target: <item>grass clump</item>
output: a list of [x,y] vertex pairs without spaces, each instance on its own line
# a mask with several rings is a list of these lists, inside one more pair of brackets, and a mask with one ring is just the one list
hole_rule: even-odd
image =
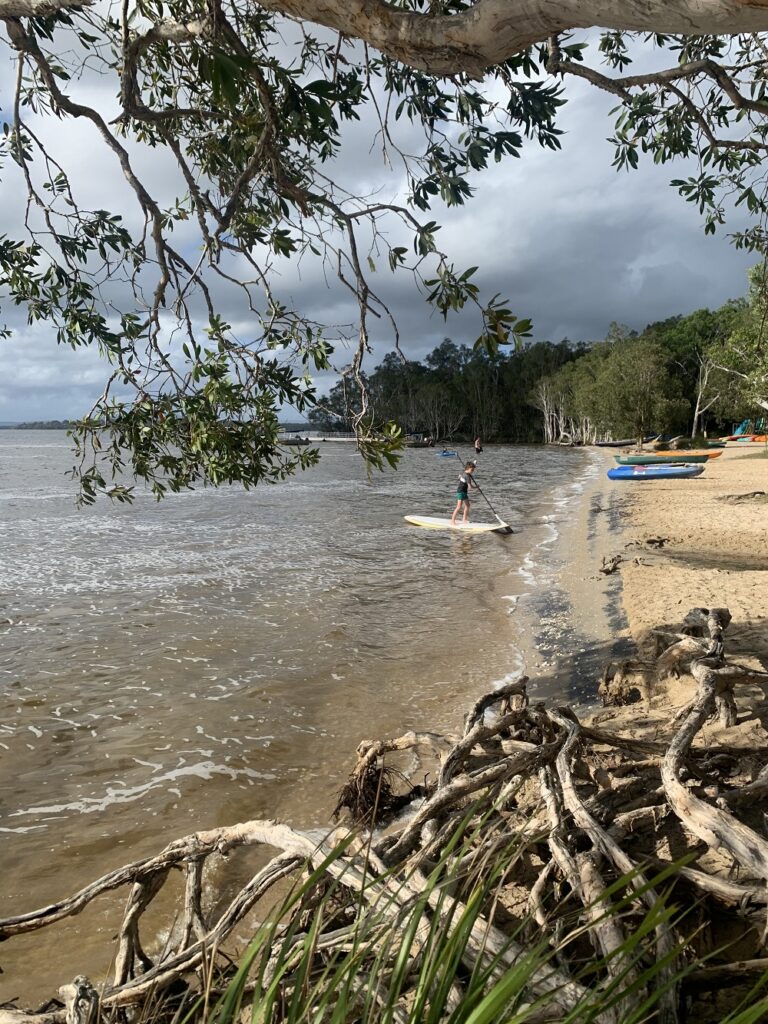
[[[215,999],[210,992],[187,1016],[184,1024],[532,1024],[551,1020],[566,1024],[639,1024],[667,1019],[660,1009],[670,996],[682,1007],[691,995],[682,995],[688,974],[702,965],[686,955],[688,913],[671,899],[670,868],[648,880],[647,887],[663,893],[650,909],[642,903],[643,890],[634,874],[616,877],[596,902],[578,914],[568,907],[570,894],[564,891],[562,904],[545,906],[547,928],[509,901],[509,883],[535,856],[535,845],[515,835],[504,836],[494,813],[476,815],[474,809],[455,824],[428,870],[389,871],[363,847],[361,859],[351,862],[349,854],[360,841],[350,838],[336,848],[290,893],[261,926],[241,958],[235,974]],[[751,1024],[768,1018],[768,1003],[760,983],[735,1000],[721,1024]],[[665,929],[679,936],[664,957],[656,955],[656,937]],[[596,929],[621,934],[621,940],[608,950],[595,941]],[[705,1020],[683,1014],[676,1020]]]

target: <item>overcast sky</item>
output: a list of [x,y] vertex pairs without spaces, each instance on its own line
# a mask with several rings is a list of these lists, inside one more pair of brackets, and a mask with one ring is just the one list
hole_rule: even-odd
[[[553,153],[528,142],[520,160],[508,159],[478,176],[476,196],[466,207],[429,214],[443,225],[439,240],[460,267],[480,265],[477,280],[488,295],[498,292],[508,298],[516,315],[533,318],[535,339],[586,341],[601,339],[614,319],[641,330],[647,323],[706,306],[711,308],[746,292],[746,271],[756,257],[736,251],[723,233],[705,237],[697,209],[679,197],[668,181],[689,171],[681,165],[658,167],[645,160],[633,174],[612,169],[613,147],[606,139],[613,131],[608,112],[617,101],[580,81],[568,85],[569,101],[561,114],[562,150]],[[45,324],[29,325],[1,296],[3,321],[16,328],[12,339],[0,341],[0,422],[75,417],[86,411],[97,397],[107,375],[94,351],[59,348]],[[96,139],[90,126],[51,121],[45,129],[93,207],[132,205],[113,158]],[[397,316],[407,355],[420,359],[446,336],[472,344],[479,325],[466,315],[446,322],[430,311],[406,275],[394,277],[382,269],[373,279]],[[355,320],[354,306],[341,288],[328,289],[319,267],[304,266],[300,273],[285,263],[279,283],[281,294],[321,320],[338,323]],[[354,126],[338,172],[346,184],[381,189],[383,197],[395,197],[402,180],[399,172],[384,169],[377,152],[369,152],[371,123]],[[22,184],[6,164],[1,185],[0,233],[17,233]],[[158,200],[172,194],[168,170],[154,149],[138,156],[138,165]],[[385,324],[373,321],[374,365],[392,346],[392,336]],[[10,98],[8,72],[0,73],[0,105],[7,113]],[[336,361],[343,365],[348,355],[339,350]],[[732,220],[727,230],[735,230],[740,222]]]

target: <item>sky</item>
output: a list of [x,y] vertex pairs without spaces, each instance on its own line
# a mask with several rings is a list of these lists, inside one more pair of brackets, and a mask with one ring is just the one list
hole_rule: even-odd
[[[648,323],[706,306],[712,308],[746,292],[746,271],[756,258],[734,249],[723,232],[705,237],[699,212],[669,185],[671,177],[684,177],[689,170],[679,164],[660,167],[642,159],[640,169],[630,173],[613,169],[612,120],[607,113],[617,101],[583,82],[570,82],[559,126],[564,131],[561,150],[553,152],[528,141],[519,160],[508,159],[477,176],[475,197],[464,208],[438,209],[431,216],[442,224],[439,241],[460,267],[479,265],[476,279],[486,295],[503,294],[518,316],[532,318],[534,340],[594,341],[604,337],[612,320],[640,330]],[[96,351],[59,347],[46,324],[27,325],[23,315],[0,296],[0,320],[13,328],[12,338],[0,341],[0,423],[76,417],[87,411],[100,393],[108,374]],[[92,207],[124,208],[128,224],[137,212],[112,156],[98,142],[91,126],[50,120],[38,124]],[[428,308],[409,277],[379,269],[372,279],[398,319],[405,355],[419,360],[446,336],[470,345],[479,332],[477,321],[465,314],[445,321]],[[338,286],[329,288],[327,275],[317,266],[281,264],[278,292],[319,320],[346,324],[356,317],[351,296]],[[335,172],[348,188],[378,189],[383,198],[396,198],[403,184],[400,172],[386,168],[370,143],[375,126],[366,121],[353,126]],[[7,163],[0,179],[0,232],[18,236],[24,184]],[[170,167],[154,150],[135,152],[136,166],[160,202],[171,198],[174,186]],[[371,321],[373,352],[368,358],[369,370],[392,348],[392,334],[385,322]],[[108,110],[111,101],[102,84],[84,82],[72,88]],[[9,110],[11,77],[8,65],[0,61],[0,107]],[[342,345],[334,356],[338,368],[347,362],[350,354]],[[325,374],[317,383],[322,393],[332,385],[336,374]],[[740,221],[732,218],[726,229],[737,230]]]

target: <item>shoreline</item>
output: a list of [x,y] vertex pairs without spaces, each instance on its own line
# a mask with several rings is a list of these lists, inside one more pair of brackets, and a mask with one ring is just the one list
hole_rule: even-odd
[[[566,508],[552,552],[552,571],[537,582],[537,589],[520,597],[511,611],[515,645],[521,651],[522,673],[530,677],[530,699],[573,703],[577,711],[619,729],[631,728],[632,735],[661,735],[670,710],[686,705],[696,690],[690,677],[643,692],[643,714],[637,706],[603,709],[597,688],[608,665],[644,657],[653,629],[664,626],[675,630],[691,607],[728,607],[733,620],[728,630],[728,653],[742,664],[760,671],[768,670],[768,514],[768,499],[739,497],[768,489],[768,460],[734,447],[709,463],[706,473],[697,479],[634,484],[607,480],[606,471],[613,463],[612,452],[590,449],[596,472],[588,481],[574,508]],[[740,686],[737,701],[747,724],[720,733],[710,726],[707,735],[736,743],[768,743],[768,735],[760,720],[767,692],[757,686]],[[599,572],[604,561],[620,555],[619,569],[610,575]],[[647,543],[649,539],[663,542],[658,547]]]
[[[526,670],[531,676],[531,697],[551,697],[565,676],[574,674],[585,698],[579,708],[579,693],[572,698],[581,712],[586,712],[595,722],[611,722],[610,728],[634,737],[665,738],[672,712],[692,700],[697,686],[688,675],[661,683],[638,679],[640,702],[622,707],[602,708],[596,690],[609,663],[645,658],[653,645],[652,630],[663,627],[675,632],[691,607],[727,607],[733,618],[726,635],[729,656],[749,668],[768,672],[768,500],[755,492],[768,492],[768,459],[730,447],[699,478],[637,484],[607,481],[605,470],[614,463],[610,455],[600,458],[599,476],[585,493],[574,521],[562,534],[560,544],[564,557],[554,586],[564,594],[568,609],[562,617],[563,641],[554,672],[541,678],[535,672],[542,659],[535,646],[527,653]],[[738,687],[739,724],[726,730],[710,723],[702,733],[708,741],[743,745],[768,743],[768,707],[765,687],[755,684]],[[599,573],[602,558],[622,557],[617,572],[606,576]],[[583,637],[589,636],[594,646],[586,652],[581,651]]]
[[603,574],[600,567],[623,549],[627,496],[607,478],[606,471],[613,459],[600,449],[588,449],[590,462],[578,484],[582,485],[576,501],[564,499],[557,521],[558,531],[553,542],[548,570],[536,581],[536,588],[520,596],[511,612],[515,646],[521,651],[522,673],[530,677],[529,692],[532,699],[573,703],[582,712],[598,705],[597,685],[606,662],[631,655],[632,642],[622,602],[622,573]]

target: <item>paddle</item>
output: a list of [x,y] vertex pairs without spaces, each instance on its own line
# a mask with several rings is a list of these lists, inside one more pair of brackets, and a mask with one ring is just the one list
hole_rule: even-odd
[[[473,477],[472,482],[474,486],[480,493],[488,505],[493,515],[503,528],[495,532],[506,534],[512,534],[515,532],[507,523],[502,520],[493,507],[490,501]],[[456,456],[464,467],[466,463],[462,460],[457,451]]]

